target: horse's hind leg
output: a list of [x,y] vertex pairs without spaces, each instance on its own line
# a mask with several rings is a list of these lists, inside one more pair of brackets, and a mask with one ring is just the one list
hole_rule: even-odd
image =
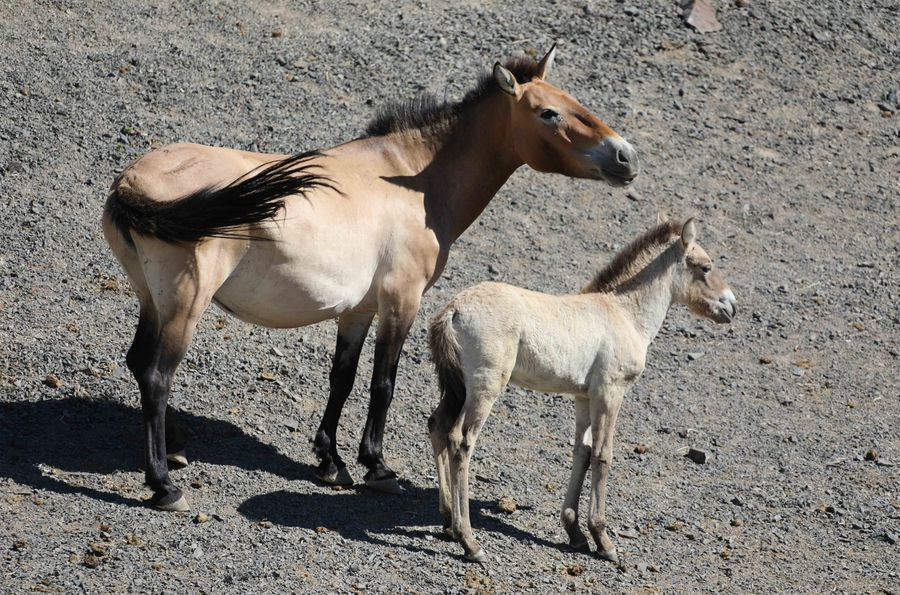
[[373,318],[372,314],[344,314],[338,321],[337,343],[330,373],[330,391],[328,401],[318,430],[314,440],[314,451],[321,461],[316,473],[319,478],[327,483],[337,485],[353,485],[353,480],[337,451],[336,434],[338,423],[344,404],[352,389],[356,373],[360,353]]
[[128,365],[135,375],[140,389],[146,444],[145,478],[154,493],[150,503],[158,508],[176,511],[187,510],[189,506],[182,492],[173,485],[169,477],[167,462],[167,428],[166,411],[173,376],[190,343],[200,317],[225,276],[222,270],[223,260],[203,259],[199,253],[174,246],[154,242],[154,250],[150,253],[144,248],[144,272],[154,300],[152,304],[142,299],[142,312],[135,341],[128,355]]
[[457,537],[452,531],[452,520],[449,469],[448,440],[449,426],[456,420],[448,420],[447,405],[442,397],[438,406],[430,417],[428,423],[428,427],[436,465],[438,485],[438,504],[443,523],[443,534],[455,539]]

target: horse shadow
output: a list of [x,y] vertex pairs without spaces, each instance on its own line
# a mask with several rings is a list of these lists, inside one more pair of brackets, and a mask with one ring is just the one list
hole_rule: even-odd
[[[33,402],[0,403],[0,476],[37,490],[46,490],[62,494],[78,494],[116,505],[145,506],[145,501],[115,492],[69,484],[56,471],[107,475],[123,471],[137,471],[143,463],[144,434],[140,409],[116,402],[75,397]],[[268,472],[290,480],[315,481],[314,468],[290,458],[272,446],[261,442],[231,423],[170,408],[168,412],[189,436],[188,453],[190,460]]]
[[[353,489],[321,493],[302,493],[280,490],[249,498],[238,507],[238,512],[252,521],[266,520],[280,526],[310,529],[317,532],[334,531],[345,539],[433,555],[447,556],[444,548],[428,546],[430,536],[442,541],[450,541],[441,531],[437,489],[420,487],[401,479],[405,492],[400,496],[377,492],[361,486]],[[567,544],[561,544],[538,537],[503,520],[499,515],[488,514],[497,507],[494,502],[472,499],[470,503],[470,515],[475,532],[498,533],[524,543],[533,543],[567,552],[572,551]],[[460,549],[455,558],[464,560]]]

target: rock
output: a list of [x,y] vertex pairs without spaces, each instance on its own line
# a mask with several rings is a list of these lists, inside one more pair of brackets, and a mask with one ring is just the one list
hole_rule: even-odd
[[878,451],[874,448],[869,448],[865,453],[863,458],[867,461],[873,461],[877,460],[879,455]]
[[639,16],[641,12],[640,9],[632,5],[626,5],[622,10],[623,13],[629,16],[635,17]]
[[630,190],[626,192],[626,197],[630,200],[637,202],[640,202],[642,199],[641,195],[637,193],[637,192],[633,190]]
[[698,464],[702,464],[706,463],[707,459],[707,454],[705,451],[691,447],[684,456],[688,458],[692,461]]
[[272,38],[279,38],[283,36],[283,31],[280,27],[276,29],[272,30],[271,35]]
[[210,520],[210,516],[203,512],[198,512],[193,519],[194,524],[199,524],[204,523]]
[[258,379],[271,382],[276,382],[276,376],[271,372],[267,371],[263,371],[258,374]]
[[735,518],[731,520],[731,526],[738,527],[743,526],[744,522],[743,519],[739,518]]
[[722,26],[717,19],[715,12],[709,4],[704,0],[688,0],[684,7],[683,17],[686,23],[700,33],[709,33],[721,30]]
[[648,452],[649,451],[649,447],[645,444],[643,443],[639,443],[639,444],[635,446],[634,451],[635,453],[640,454],[644,454]]
[[674,520],[665,526],[666,530],[675,532],[681,530],[685,525],[683,521],[678,520]]
[[585,572],[585,568],[582,564],[574,563],[566,566],[566,573],[570,576],[579,576]]
[[516,501],[512,497],[508,496],[502,496],[498,501],[497,505],[498,509],[505,513],[510,514],[516,511],[517,505]]
[[137,546],[142,546],[144,542],[133,533],[129,533],[125,535],[125,541],[128,545]]
[[900,539],[900,535],[889,531],[885,531],[878,537],[887,543],[892,545],[896,545]]
[[55,375],[51,373],[47,375],[43,382],[47,386],[54,389],[58,388],[62,385],[62,381]]
[[741,8],[746,7],[750,4],[750,0],[735,0],[734,4],[735,4],[736,7]]
[[300,427],[299,423],[293,418],[289,417],[282,418],[282,424],[290,430],[293,431],[299,431]]
[[102,558],[97,556],[93,554],[88,554],[83,557],[82,562],[84,566],[94,569],[100,566],[102,562]]
[[691,352],[687,353],[687,359],[690,361],[695,361],[700,359],[704,354],[703,352]]
[[738,497],[734,497],[731,499],[731,503],[736,506],[742,507],[745,503]]

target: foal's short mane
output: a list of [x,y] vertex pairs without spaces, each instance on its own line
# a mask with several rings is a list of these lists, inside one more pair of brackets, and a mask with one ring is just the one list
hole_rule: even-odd
[[[493,94],[502,92],[491,73],[483,75],[475,88],[467,93],[460,102],[439,102],[431,93],[424,93],[410,100],[395,102],[383,107],[367,126],[364,137],[382,136],[387,134],[409,130],[419,130],[429,136],[438,135],[448,130],[452,125],[468,108]],[[539,63],[526,55],[505,60],[504,67],[511,71],[519,84],[531,81],[538,73]]]
[[665,248],[670,244],[672,240],[680,236],[682,227],[680,223],[667,221],[650,229],[619,251],[607,265],[597,273],[592,281],[583,289],[581,293],[608,292],[613,291],[627,282],[643,269]]

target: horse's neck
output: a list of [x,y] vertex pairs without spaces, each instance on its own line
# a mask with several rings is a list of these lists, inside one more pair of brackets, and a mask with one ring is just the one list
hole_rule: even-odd
[[421,173],[426,210],[441,238],[450,243],[454,242],[476,219],[511,175],[523,163],[514,150],[511,136],[508,104],[505,97],[498,94],[486,98],[476,106],[470,106],[466,114],[462,114],[439,146],[429,147],[428,163]]
[[645,340],[648,347],[659,331],[672,304],[674,294],[673,281],[677,259],[674,249],[669,248],[646,267],[642,272],[616,291],[621,302],[630,315],[637,330]]

